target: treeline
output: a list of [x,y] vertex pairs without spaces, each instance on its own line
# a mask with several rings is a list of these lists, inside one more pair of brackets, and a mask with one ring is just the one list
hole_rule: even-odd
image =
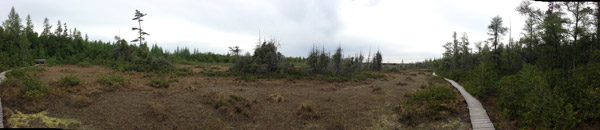
[[501,42],[508,32],[499,16],[494,17],[488,27],[489,40],[475,43],[475,51],[468,47],[470,43],[465,33],[459,39],[454,32],[453,41],[447,43],[443,46],[446,50],[443,58],[432,61],[423,62],[423,66],[435,66],[439,74],[461,82],[470,93],[484,100],[498,103],[497,109],[502,111],[502,115],[511,120],[516,120],[518,126],[546,129],[572,129],[592,124],[600,119],[600,49],[600,18],[598,2],[549,2],[547,11],[532,7],[530,1],[524,1],[515,9],[523,16],[527,18],[522,32],[523,36],[517,40],[509,39],[508,43]]
[[[34,59],[47,59],[47,64],[66,64],[87,65],[91,64],[106,65],[119,70],[128,71],[161,72],[166,72],[174,70],[173,62],[180,63],[198,62],[221,63],[234,63],[234,58],[231,54],[202,53],[197,50],[191,51],[187,48],[178,48],[171,53],[154,44],[150,48],[146,42],[134,43],[129,43],[125,40],[115,35],[116,42],[106,42],[95,40],[93,41],[89,40],[87,35],[83,35],[75,28],[68,28],[67,24],[59,21],[54,25],[50,24],[49,18],[44,19],[41,33],[35,32],[33,23],[29,14],[25,19],[24,25],[19,14],[12,8],[7,18],[0,27],[0,71],[18,67],[27,66],[34,64]],[[302,58],[286,58],[297,62],[302,60]],[[143,40],[143,37],[139,38],[135,42]]]
[[[300,58],[290,58],[289,60],[285,60],[283,55],[278,50],[278,43],[275,39],[269,41],[259,41],[253,55],[247,54],[241,57],[236,49],[231,49],[236,58],[239,58],[232,67],[229,68],[230,72],[248,73],[257,74],[272,74],[297,76],[318,75],[346,77],[361,77],[365,76],[365,73],[361,73],[357,75],[357,73],[365,70],[378,71],[382,71],[382,54],[378,51],[372,56],[365,57],[361,54],[356,54],[353,56],[343,56],[343,52],[341,46],[338,47],[333,55],[325,51],[325,48],[319,48],[314,45],[306,59]],[[293,64],[289,61],[304,61],[304,64]],[[366,58],[367,62],[363,63]],[[370,77],[368,73],[366,77]]]

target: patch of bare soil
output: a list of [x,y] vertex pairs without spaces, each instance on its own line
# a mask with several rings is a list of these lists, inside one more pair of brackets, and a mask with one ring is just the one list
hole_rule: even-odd
[[[412,128],[400,123],[393,107],[404,98],[404,94],[422,89],[420,85],[428,85],[427,77],[431,74],[408,71],[401,73],[386,73],[386,78],[339,83],[316,80],[261,79],[248,82],[240,81],[233,77],[210,77],[197,74],[180,77],[178,82],[171,83],[169,88],[154,88],[149,85],[150,79],[154,77],[167,77],[167,75],[161,75],[149,76],[143,73],[132,73],[114,72],[108,68],[97,66],[82,67],[65,65],[61,66],[44,67],[47,71],[37,72],[43,82],[48,82],[53,89],[52,96],[48,99],[47,116],[52,117],[74,119],[82,124],[71,128],[98,129],[403,129]],[[468,112],[463,111],[461,115],[451,119],[435,122],[429,125],[419,127],[439,129],[471,128],[456,126],[468,120]],[[126,85],[108,92],[107,86],[96,82],[96,78],[108,75],[122,75],[129,79]],[[59,88],[54,82],[65,76],[71,74],[75,75],[84,80],[82,84],[69,88]],[[438,127],[437,125],[453,125],[450,127]],[[460,109],[468,110],[465,103]],[[397,85],[400,81],[406,85]],[[223,68],[213,68],[218,71]]]

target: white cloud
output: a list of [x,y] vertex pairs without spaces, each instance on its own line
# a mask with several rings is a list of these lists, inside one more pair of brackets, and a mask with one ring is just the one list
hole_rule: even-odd
[[[141,26],[150,34],[146,40],[151,44],[155,43],[169,50],[179,47],[197,48],[202,52],[226,53],[228,46],[241,46],[244,51],[251,51],[257,41],[259,30],[264,38],[277,38],[281,43],[281,51],[285,56],[306,56],[313,44],[320,44],[333,51],[340,42],[347,55],[362,51],[365,55],[369,49],[382,51],[385,62],[415,62],[428,58],[441,57],[444,50],[441,46],[451,40],[452,34],[455,30],[460,37],[466,31],[472,43],[487,39],[487,27],[492,17],[499,15],[503,17],[505,26],[512,22],[513,37],[518,37],[525,20],[515,10],[522,0],[506,0],[502,1],[484,0],[459,0],[409,1],[387,0],[309,0],[295,1],[261,0],[248,1],[244,0],[175,0],[171,1],[145,0],[124,1],[120,0],[89,1],[69,0],[41,1],[35,0],[9,0],[0,2],[0,14],[7,14],[13,5],[23,18],[31,13],[37,31],[41,31],[43,18],[47,16],[56,27],[56,19],[68,23],[69,28],[76,27],[84,34],[89,34],[90,38],[106,41],[112,41],[114,36],[119,34],[127,40],[134,39],[136,34],[130,29],[138,24],[131,19],[136,8],[148,14]],[[545,3],[534,3],[535,6],[544,8]]]

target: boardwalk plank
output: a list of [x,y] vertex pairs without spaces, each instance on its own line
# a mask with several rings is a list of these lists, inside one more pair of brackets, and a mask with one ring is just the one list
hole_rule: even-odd
[[[444,79],[452,84],[461,94],[464,98],[467,103],[470,115],[471,122],[473,130],[495,130],[494,126],[482,105],[479,101],[470,94],[460,85],[454,81],[446,78],[444,78]],[[433,74],[434,76],[438,76],[434,73]]]

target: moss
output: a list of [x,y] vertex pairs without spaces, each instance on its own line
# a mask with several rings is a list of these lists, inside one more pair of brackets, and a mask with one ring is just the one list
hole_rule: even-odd
[[28,114],[24,114],[18,111],[15,111],[15,113],[11,113],[11,117],[9,117],[7,121],[7,125],[11,128],[20,128],[39,127],[37,126],[30,126],[38,121],[41,122],[45,127],[52,128],[71,128],[76,125],[81,125],[81,122],[77,120],[73,119],[63,118],[59,118],[51,117],[47,116],[47,111],[43,111],[39,113]]

